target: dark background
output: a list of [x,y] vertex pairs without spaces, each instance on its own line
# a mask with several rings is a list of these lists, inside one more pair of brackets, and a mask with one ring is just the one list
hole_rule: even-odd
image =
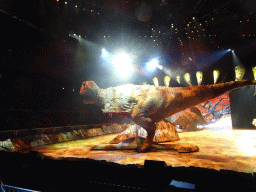
[[[221,74],[218,82],[230,81],[235,79],[234,66],[245,66],[246,72],[244,79],[253,79],[251,67],[255,66],[256,4],[251,0],[240,1],[204,0],[187,1],[183,0],[128,1],[122,0],[106,1],[58,0],[1,0],[0,5],[1,30],[0,47],[0,80],[1,130],[13,129],[99,123],[108,121],[108,117],[102,114],[99,108],[91,105],[86,106],[82,104],[82,98],[79,94],[79,89],[83,81],[94,80],[101,89],[125,83],[141,84],[145,82],[152,85],[152,77],[157,76],[161,85],[163,85],[163,78],[166,74],[158,69],[152,72],[146,71],[145,67],[147,62],[154,58],[158,58],[161,65],[171,70],[171,78],[170,86],[183,86],[187,86],[183,79],[180,85],[176,82],[175,77],[178,73],[181,77],[189,71],[193,85],[197,85],[195,74],[199,69],[204,72],[203,84],[213,84],[212,70],[219,69]],[[253,96],[254,88],[250,87],[241,89],[231,93],[231,107],[234,127],[254,128],[250,121],[256,116],[254,108],[256,100]],[[133,55],[134,62],[140,70],[127,79],[123,79],[118,76],[111,65],[102,59],[101,54],[102,48],[113,54],[121,50],[125,50]],[[70,34],[81,35],[83,42],[73,38]],[[235,53],[226,51],[231,48]]]

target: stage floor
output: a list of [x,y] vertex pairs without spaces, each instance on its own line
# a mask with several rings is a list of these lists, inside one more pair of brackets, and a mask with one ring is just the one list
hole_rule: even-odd
[[89,158],[97,160],[104,160],[121,164],[137,164],[144,165],[145,159],[160,161],[165,161],[167,165],[176,166],[183,166],[187,167],[189,166],[209,168],[217,170],[222,169],[249,173],[256,172],[256,130],[236,130],[220,131],[202,130],[204,131],[180,133],[179,132],[180,140],[172,143],[191,143],[199,146],[199,151],[191,153],[179,153],[176,151],[157,151],[145,153],[140,153],[131,150],[117,151],[100,151],[90,150],[91,146],[103,143],[107,143],[118,135],[116,134],[106,135],[79,140],[55,144],[34,148],[34,150],[41,152],[46,156],[56,159],[64,157]]

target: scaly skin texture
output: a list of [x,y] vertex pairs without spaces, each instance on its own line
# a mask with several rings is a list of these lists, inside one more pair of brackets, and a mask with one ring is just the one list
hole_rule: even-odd
[[83,82],[79,93],[84,96],[84,104],[94,104],[99,106],[104,113],[115,113],[125,115],[133,120],[137,124],[142,127],[147,131],[148,135],[145,141],[138,150],[142,152],[148,151],[153,143],[156,127],[155,123],[178,112],[179,112],[221,95],[228,91],[238,88],[250,85],[256,85],[256,81],[252,80],[247,80],[243,81],[233,81],[225,83],[221,83],[212,85],[205,85],[185,87],[158,87],[151,85],[125,85],[103,89],[99,88],[94,81],[87,81]]

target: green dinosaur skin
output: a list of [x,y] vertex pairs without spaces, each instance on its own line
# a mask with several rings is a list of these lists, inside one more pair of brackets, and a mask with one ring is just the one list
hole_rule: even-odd
[[178,112],[179,112],[196,105],[219,96],[230,90],[250,85],[256,85],[256,81],[252,80],[247,80],[243,81],[234,81],[210,85],[205,85],[185,87],[158,87],[151,85],[125,85],[103,89],[99,88],[94,81],[87,81],[83,82],[79,93],[84,96],[84,104],[94,104],[99,106],[104,113],[115,113],[125,115],[133,120],[137,124],[142,127],[147,131],[148,135],[145,141],[138,150],[140,152],[145,152],[152,146],[156,128],[155,123]]

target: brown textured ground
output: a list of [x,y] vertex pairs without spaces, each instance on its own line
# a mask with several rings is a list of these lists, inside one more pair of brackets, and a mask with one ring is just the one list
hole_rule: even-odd
[[145,159],[166,161],[167,165],[176,166],[191,166],[209,168],[218,170],[221,169],[225,169],[243,172],[256,172],[256,130],[241,130],[219,131],[202,130],[204,131],[194,132],[179,133],[180,140],[172,143],[191,143],[199,146],[199,152],[189,153],[179,153],[176,151],[162,151],[143,153],[139,153],[135,151],[90,151],[91,146],[103,143],[107,143],[118,135],[116,134],[106,135],[87,139],[55,144],[36,148],[36,150],[41,152],[46,156],[50,156],[53,158],[69,157],[86,158],[101,160],[105,160],[122,164],[139,164],[143,165]]

